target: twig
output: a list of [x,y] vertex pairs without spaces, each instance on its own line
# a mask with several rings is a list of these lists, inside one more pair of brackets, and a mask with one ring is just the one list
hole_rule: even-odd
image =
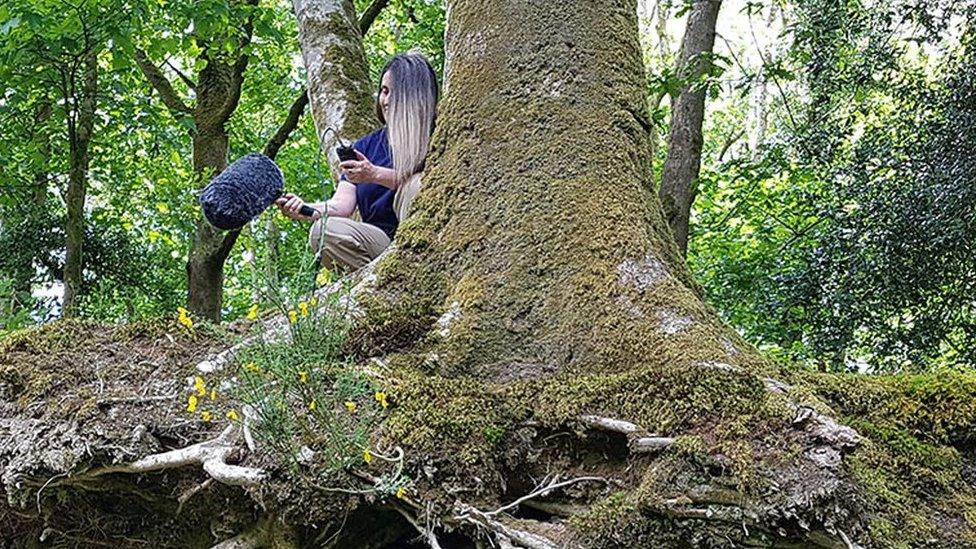
[[550,492],[556,489],[571,485],[579,482],[590,481],[608,483],[607,479],[600,477],[579,477],[572,479],[557,483],[555,478],[547,485],[521,497],[516,500],[493,511],[484,513],[487,516],[495,516],[503,512],[518,506],[523,502],[532,499],[545,496]]
[[411,514],[400,506],[395,504],[394,509],[404,517],[427,541],[431,549],[442,549],[432,529],[421,527]]
[[115,404],[136,403],[175,400],[178,395],[174,394],[169,395],[145,396],[115,397],[109,397],[96,401],[97,406],[107,406]]

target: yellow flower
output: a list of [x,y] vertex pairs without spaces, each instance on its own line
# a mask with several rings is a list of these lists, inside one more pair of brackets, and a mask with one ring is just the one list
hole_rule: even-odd
[[245,371],[252,373],[259,373],[261,372],[261,368],[257,366],[254,362],[248,362],[244,367]]
[[396,497],[399,499],[403,499],[405,496],[406,492],[405,488],[401,486],[397,489],[396,493]]
[[387,396],[386,392],[376,392],[374,396],[375,399],[384,409],[388,407]]
[[308,372],[306,371],[300,371],[299,374],[299,379],[300,383],[305,384],[309,383],[308,382]]
[[236,412],[236,411],[232,409],[226,413],[226,417],[230,420],[235,422],[239,420],[239,416]]
[[365,448],[363,452],[363,459],[365,463],[369,464],[373,460],[373,456],[368,448]]
[[201,413],[201,417],[202,421],[206,422],[210,422],[212,419],[212,413],[209,411],[204,411]]
[[254,320],[258,317],[258,313],[259,307],[257,303],[255,303],[248,309],[246,317],[249,320]]
[[215,389],[212,389],[210,392],[210,399],[211,401],[215,401],[217,397],[217,394]]
[[317,306],[318,302],[318,300],[317,296],[313,296],[310,300],[309,302],[312,307],[313,307]]
[[349,413],[355,413],[357,406],[356,402],[352,401],[346,401],[344,404]]
[[207,392],[204,380],[201,376],[195,376],[194,381],[194,389],[196,390],[198,395],[202,397],[207,395]]
[[316,284],[319,286],[323,286],[328,284],[332,282],[332,276],[331,272],[327,269],[321,269],[316,277]]
[[196,411],[198,403],[198,399],[196,395],[191,394],[189,397],[187,406],[186,411],[192,413]]
[[307,317],[309,313],[309,308],[308,303],[307,303],[303,301],[298,303],[298,306],[300,313],[302,317]]
[[178,307],[178,322],[182,325],[189,329],[193,329],[193,322],[189,315],[189,313],[186,309],[182,307]]
[[308,406],[309,410],[313,410],[312,411],[316,410],[317,406],[317,404],[316,400],[313,399],[313,400],[309,402]]
[[288,312],[288,316],[290,323],[295,324],[297,321],[297,314],[295,310],[289,310]]

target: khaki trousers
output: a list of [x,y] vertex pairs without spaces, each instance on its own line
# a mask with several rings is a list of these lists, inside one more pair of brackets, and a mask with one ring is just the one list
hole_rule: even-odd
[[[374,225],[342,217],[329,216],[326,220],[325,239],[323,246],[322,265],[333,270],[356,270],[367,264],[389,246],[390,240],[384,232]],[[394,212],[401,223],[408,218],[412,202],[421,186],[421,174],[416,174],[398,187],[394,199]],[[318,252],[322,218],[312,225],[309,235],[309,244],[314,252]]]

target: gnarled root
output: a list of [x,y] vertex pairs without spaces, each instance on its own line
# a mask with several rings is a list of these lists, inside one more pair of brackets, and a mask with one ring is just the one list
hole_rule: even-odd
[[188,465],[200,465],[213,479],[225,484],[246,487],[255,487],[266,475],[263,470],[230,464],[227,462],[241,451],[238,441],[241,436],[241,428],[235,424],[229,426],[216,438],[179,449],[148,456],[127,464],[108,466],[92,470],[75,478],[90,478],[115,473],[145,473],[171,469]]

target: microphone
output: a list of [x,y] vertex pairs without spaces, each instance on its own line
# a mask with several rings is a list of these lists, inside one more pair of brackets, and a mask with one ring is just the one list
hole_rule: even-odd
[[[221,230],[238,230],[265,210],[284,193],[284,177],[282,172],[274,161],[261,153],[250,153],[240,158],[231,164],[208,184],[201,194],[199,200],[205,216],[210,224]],[[304,204],[299,211],[303,216],[311,217],[317,212],[312,208]]]

